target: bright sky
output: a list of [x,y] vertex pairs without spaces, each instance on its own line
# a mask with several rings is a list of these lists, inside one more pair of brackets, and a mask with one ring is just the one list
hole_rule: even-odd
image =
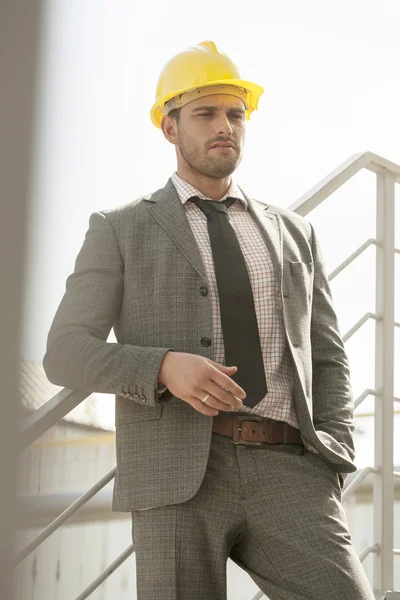
[[[264,202],[288,207],[352,154],[368,150],[400,164],[400,3],[396,0],[302,0],[261,1],[254,3],[204,1],[198,5],[180,0],[154,1],[150,4],[121,0],[110,1],[48,0],[44,26],[36,153],[34,201],[32,208],[22,357],[41,362],[44,353],[47,333],[87,229],[91,212],[124,204],[145,193],[162,187],[175,168],[174,151],[148,118],[160,69],[174,53],[205,40],[212,40],[239,65],[245,77],[262,85],[266,90],[249,124],[245,157],[234,178],[251,195]],[[375,236],[375,175],[363,172],[308,218],[316,225],[329,271],[368,238]],[[373,249],[332,285],[343,334],[366,312],[374,310]],[[348,344],[356,396],[367,387],[373,387],[373,323],[369,323]],[[397,208],[397,247],[400,243],[400,212]],[[400,357],[400,335],[397,331],[397,365]],[[396,379],[396,395],[400,397],[400,380]],[[396,319],[400,322],[399,290]],[[366,402],[362,410],[370,410],[372,402]]]

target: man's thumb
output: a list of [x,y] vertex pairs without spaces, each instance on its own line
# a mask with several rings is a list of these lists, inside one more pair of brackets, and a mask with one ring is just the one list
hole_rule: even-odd
[[213,359],[206,358],[206,360],[219,370],[223,372],[225,372],[227,371],[231,373],[237,371],[237,367],[235,366],[225,366],[218,363],[212,360]]
[[226,366],[217,364],[216,366],[222,371],[233,372],[237,371],[237,367],[235,366]]

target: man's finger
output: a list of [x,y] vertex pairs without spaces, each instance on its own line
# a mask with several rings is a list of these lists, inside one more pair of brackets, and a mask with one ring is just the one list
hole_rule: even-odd
[[[242,402],[242,399],[241,399],[234,394],[229,390],[223,386],[220,385],[220,387],[229,393],[235,398],[239,401]],[[219,385],[218,383],[217,385]]]

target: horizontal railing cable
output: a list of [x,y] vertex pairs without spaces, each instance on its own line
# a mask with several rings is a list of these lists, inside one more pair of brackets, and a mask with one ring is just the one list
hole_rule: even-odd
[[378,396],[378,395],[377,391],[369,388],[363,391],[363,392],[354,402],[354,408],[357,408],[363,401],[368,395]]
[[84,600],[90,596],[111,574],[133,554],[134,550],[134,546],[132,543],[124,552],[107,567],[102,571],[98,577],[77,596],[76,596],[74,600]]
[[52,427],[90,395],[92,393],[79,390],[73,390],[64,388],[39,408],[23,420],[19,427],[17,434],[17,452],[21,452]]
[[378,544],[373,544],[375,545],[370,545],[366,546],[358,556],[360,560],[360,562],[363,562],[368,555],[373,554],[379,553],[380,549],[380,545]]
[[22,561],[56,530],[73,514],[96,494],[100,490],[106,485],[115,477],[116,467],[115,467],[110,471],[79,498],[60,515],[55,519],[17,555],[14,561],[15,565],[16,565]]
[[370,312],[368,312],[345,334],[343,336],[343,340],[345,343],[349,339],[361,328],[364,323],[370,319],[375,319],[373,320],[379,321],[381,320],[381,316]]
[[372,467],[366,467],[361,470],[347,486],[342,495],[342,501],[344,502],[348,500],[357,488],[368,475],[372,473],[375,474],[379,472],[378,468]]
[[348,266],[361,254],[370,246],[377,243],[376,239],[370,238],[355,251],[344,261],[336,268],[332,272],[328,278],[330,282],[341,272]]

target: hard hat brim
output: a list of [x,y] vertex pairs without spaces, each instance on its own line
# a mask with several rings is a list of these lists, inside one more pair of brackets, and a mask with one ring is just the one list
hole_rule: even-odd
[[[245,88],[248,93],[248,108],[246,111],[246,119],[249,120],[251,113],[258,108],[258,103],[259,99],[264,92],[264,88],[257,84],[245,80],[237,79],[223,80],[217,80],[198,85],[190,89],[196,89],[213,86],[214,85],[230,85]],[[175,90],[161,99],[157,99],[150,112],[150,116],[153,123],[157,128],[161,128],[161,123],[164,116],[163,108],[166,103],[173,98],[191,90],[189,89],[182,89],[178,90]]]

